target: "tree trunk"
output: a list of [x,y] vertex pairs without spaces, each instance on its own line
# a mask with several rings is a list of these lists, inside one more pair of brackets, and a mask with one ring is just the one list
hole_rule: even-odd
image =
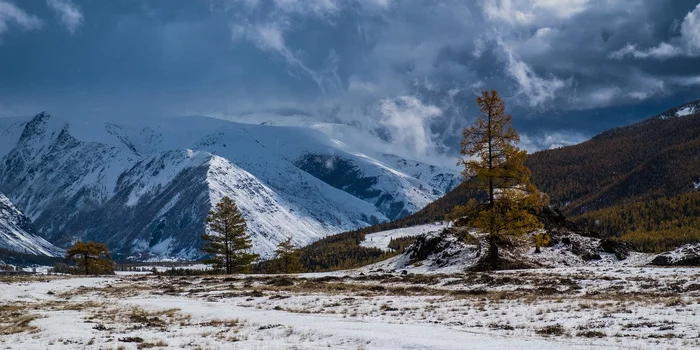
[[84,256],[85,275],[89,275],[89,270],[88,265],[89,259],[88,261],[88,256],[86,253]]
[[492,271],[493,270],[497,270],[499,267],[499,263],[498,248],[497,239],[494,234],[489,234],[489,257]]
[[488,149],[489,171],[489,175],[488,179],[489,183],[489,202],[492,206],[494,202],[494,195],[493,176],[492,172],[493,170],[493,166],[492,145],[493,141],[492,140],[492,132],[491,121],[492,117],[491,108],[489,105],[488,120]]
[[222,233],[224,236],[224,262],[226,274],[231,274],[231,266],[230,245],[229,241],[230,237],[228,223],[226,223],[224,228],[224,232]]

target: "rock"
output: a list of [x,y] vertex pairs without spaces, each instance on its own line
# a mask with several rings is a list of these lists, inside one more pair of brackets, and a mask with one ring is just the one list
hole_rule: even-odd
[[600,247],[604,252],[609,253],[615,254],[616,258],[620,260],[626,259],[629,255],[629,253],[632,249],[631,245],[627,243],[615,241],[609,239],[605,239],[600,242]]
[[688,244],[674,250],[660,254],[654,258],[650,264],[660,266],[700,266],[700,244]]

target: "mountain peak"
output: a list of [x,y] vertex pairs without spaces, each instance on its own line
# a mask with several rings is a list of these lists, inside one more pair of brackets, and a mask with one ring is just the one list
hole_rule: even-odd
[[40,139],[44,140],[43,144],[47,143],[62,133],[67,133],[69,128],[69,123],[54,117],[44,111],[35,116],[28,122],[26,124],[20,138],[19,143],[25,143],[34,142],[32,140]]

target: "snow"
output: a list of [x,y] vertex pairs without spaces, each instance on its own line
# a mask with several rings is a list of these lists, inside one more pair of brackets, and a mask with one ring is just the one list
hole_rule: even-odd
[[695,106],[687,106],[678,110],[675,114],[677,117],[681,117],[693,114],[694,112],[695,114]]
[[700,112],[700,101],[696,101],[681,106],[665,113],[662,114],[658,117],[661,119],[675,118],[689,116]]
[[0,248],[2,248],[23,253],[50,256],[59,256],[63,254],[63,250],[53,245],[33,232],[27,232],[32,228],[29,224],[29,219],[24,216],[5,195],[0,193]]
[[436,223],[434,224],[428,224],[415,226],[406,228],[402,228],[378,232],[366,235],[364,241],[360,243],[360,246],[370,248],[379,248],[388,251],[392,249],[388,247],[389,243],[392,239],[403,237],[413,237],[432,232],[440,231],[450,226],[446,223]]
[[[297,284],[339,285],[346,288],[323,288],[310,292],[288,288],[268,288],[271,276],[181,277],[165,278],[140,275],[90,278],[46,277],[41,280],[22,280],[0,283],[0,302],[9,305],[31,305],[27,313],[41,316],[30,323],[36,330],[0,337],[0,347],[10,349],[133,348],[139,344],[120,341],[127,337],[141,337],[146,342],[162,341],[169,348],[248,349],[359,349],[592,349],[663,349],[696,348],[700,345],[697,337],[700,320],[700,306],[695,282],[700,278],[700,268],[577,267],[552,269],[501,271],[489,274],[450,274],[426,278],[388,274],[362,275],[359,270],[336,273],[333,281],[313,273],[289,277]],[[179,318],[157,327],[147,326],[129,318],[129,312],[135,308],[154,313],[173,310]],[[563,334],[542,335],[537,332],[557,326]],[[176,293],[163,294],[164,289],[176,287]]]

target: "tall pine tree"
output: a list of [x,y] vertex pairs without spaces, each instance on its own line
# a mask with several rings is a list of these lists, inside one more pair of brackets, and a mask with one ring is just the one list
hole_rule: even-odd
[[244,219],[236,205],[229,197],[224,197],[209,214],[207,218],[208,230],[201,236],[204,243],[202,251],[209,256],[207,262],[212,263],[215,269],[223,270],[227,274],[249,272],[251,264],[259,256],[256,254],[250,254],[248,251],[252,246],[250,237],[246,233],[246,224]]
[[476,99],[481,113],[472,127],[463,129],[463,138],[461,142],[461,153],[465,158],[461,159],[459,164],[464,165],[463,175],[467,178],[475,178],[474,183],[488,194],[488,202],[478,204],[474,199],[465,207],[461,207],[456,211],[470,214],[466,223],[488,233],[490,269],[499,269],[498,245],[506,235],[519,235],[541,228],[543,223],[532,213],[545,204],[546,198],[542,197],[530,180],[530,171],[524,164],[527,155],[526,151],[518,149],[518,144],[520,139],[516,131],[512,127],[512,117],[505,112],[505,106],[496,91],[485,91]]

